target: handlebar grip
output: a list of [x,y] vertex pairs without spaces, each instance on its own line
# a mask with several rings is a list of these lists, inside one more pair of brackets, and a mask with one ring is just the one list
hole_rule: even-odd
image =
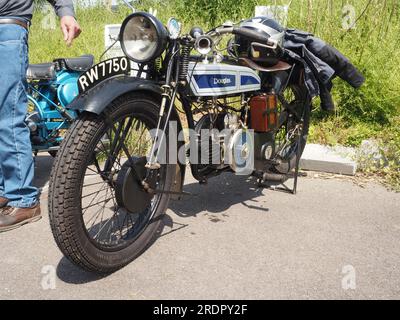
[[266,36],[254,30],[253,30],[246,28],[234,27],[232,33],[235,34],[240,35],[245,37],[253,39],[263,43],[269,43],[269,37]]

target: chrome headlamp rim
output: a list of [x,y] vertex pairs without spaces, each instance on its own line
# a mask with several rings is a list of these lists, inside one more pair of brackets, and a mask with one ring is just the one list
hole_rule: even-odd
[[[125,55],[131,60],[137,63],[145,63],[153,60],[160,56],[166,48],[168,39],[168,33],[162,22],[155,17],[149,13],[145,12],[135,12],[126,17],[121,26],[119,37],[121,48]],[[143,17],[149,20],[149,21],[155,29],[158,37],[157,41],[157,45],[156,49],[153,54],[145,59],[139,59],[129,54],[125,45],[124,38],[125,29],[132,18],[136,17]]]

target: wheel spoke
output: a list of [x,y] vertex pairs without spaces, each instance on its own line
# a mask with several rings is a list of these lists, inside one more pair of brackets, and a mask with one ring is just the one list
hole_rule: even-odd
[[112,125],[112,130],[115,136],[115,138],[113,142],[111,147],[109,156],[106,162],[105,169],[106,170],[107,170],[112,167],[117,159],[121,151],[122,145],[126,143],[123,141],[125,141],[130,130],[133,122],[133,118],[131,116],[127,121],[126,125],[125,123],[124,125],[124,121],[119,122],[119,125],[117,129],[113,126]]
[[293,158],[291,157],[296,156],[298,148],[300,148],[297,137],[302,134],[304,130],[303,123],[306,107],[306,101],[299,98],[298,94],[296,93],[296,89],[288,88],[284,93],[279,96],[280,107],[279,124],[275,140],[276,147],[275,156],[281,160],[288,162]]
[[[86,168],[85,178],[91,179],[82,184],[82,214],[86,217],[85,226],[92,239],[101,246],[111,247],[120,245],[134,238],[149,218],[153,209],[157,206],[156,201],[161,195],[157,195],[151,201],[151,205],[139,213],[130,213],[124,208],[119,207],[115,194],[117,186],[115,182],[122,167],[128,162],[135,171],[134,161],[146,155],[150,141],[147,134],[149,128],[143,121],[131,115],[116,121],[114,124],[109,124],[103,135],[98,141],[92,156]],[[160,184],[157,180],[156,185]]]
[[102,182],[97,182],[84,185],[83,184],[83,188],[93,186],[100,184],[104,184],[107,182],[104,181],[100,181]]
[[87,210],[85,209],[91,208],[102,203],[108,204],[107,203],[114,198],[111,198],[113,197],[106,199],[93,204],[91,204],[84,208],[81,209],[83,210]]
[[[100,189],[100,190],[92,192],[93,193],[86,194],[81,197],[83,199],[84,199],[93,195],[97,195],[96,196],[92,198],[92,200],[96,198],[99,193],[105,190],[104,186]],[[106,182],[103,182],[103,184],[106,185]]]

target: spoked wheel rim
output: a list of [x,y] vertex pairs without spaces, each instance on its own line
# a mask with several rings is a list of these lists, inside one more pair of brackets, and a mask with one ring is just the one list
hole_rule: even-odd
[[286,174],[294,168],[297,156],[300,152],[301,155],[305,145],[308,132],[309,120],[309,112],[308,97],[303,88],[296,86],[289,86],[279,98],[279,107],[280,111],[279,122],[279,126],[275,136],[275,158],[281,164],[274,168],[280,173]]
[[[150,130],[154,128],[155,124],[143,114],[129,114],[109,121],[97,135],[94,149],[88,153],[92,155],[87,159],[85,172],[81,180],[81,192],[82,198],[80,204],[83,224],[88,237],[95,246],[104,251],[116,251],[124,249],[133,243],[145,229],[151,220],[158,207],[161,198],[161,194],[151,195],[144,190],[140,182],[146,175],[150,174],[149,180],[153,182],[153,189],[163,190],[166,172],[165,165],[158,170],[149,172],[144,167],[147,155],[151,146],[151,140]],[[141,204],[135,206],[135,201]]]

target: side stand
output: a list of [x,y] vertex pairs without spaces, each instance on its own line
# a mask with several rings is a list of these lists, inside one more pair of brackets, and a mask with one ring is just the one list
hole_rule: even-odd
[[294,178],[293,186],[292,189],[291,189],[285,185],[285,182],[280,183],[280,186],[270,185],[261,179],[259,179],[259,186],[262,187],[270,189],[275,191],[279,191],[293,194],[294,196],[297,192],[298,179],[299,173],[299,169],[301,153],[302,146],[301,145],[301,136],[299,133],[298,138],[298,145],[297,149],[296,156],[295,170],[293,174],[288,172],[287,177],[288,178]]
[[291,193],[295,195],[297,192],[297,187],[298,181],[299,169],[301,153],[302,146],[301,145],[301,136],[299,133],[298,138],[298,144],[296,156],[296,161],[295,170],[293,188]]

